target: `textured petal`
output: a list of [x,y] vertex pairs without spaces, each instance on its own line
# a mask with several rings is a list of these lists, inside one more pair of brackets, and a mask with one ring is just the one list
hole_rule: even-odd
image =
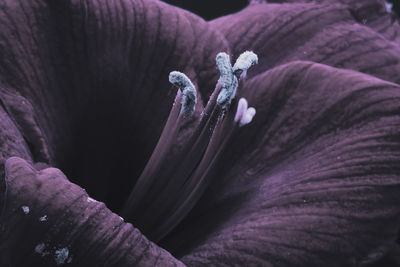
[[118,215],[114,214],[102,203],[90,198],[84,190],[78,186],[69,182],[61,171],[52,167],[37,172],[32,166],[22,159],[14,157],[7,160],[6,165],[6,176],[7,192],[0,197],[6,199],[1,214],[1,230],[2,237],[0,243],[1,252],[0,261],[1,266],[56,266],[65,264],[71,266],[185,266],[167,252],[148,240],[136,229],[130,224],[124,222]]
[[222,158],[216,179],[208,192],[184,223],[164,243],[165,247],[183,256],[182,261],[189,265],[227,266],[234,262],[239,265],[258,266],[342,266],[358,266],[374,262],[393,249],[400,224],[400,86],[357,72],[337,69],[323,65],[306,62],[294,62],[273,69],[246,82],[241,93],[257,111],[253,121],[240,132],[230,143],[230,147]]
[[[44,0],[24,1],[5,0],[0,3],[0,99],[19,128],[23,137],[31,144],[31,151],[36,161],[45,161],[62,169],[98,198],[108,201],[113,207],[120,205],[129,190],[142,170],[155,145],[170,110],[176,91],[168,82],[168,73],[173,70],[184,71],[200,90],[201,97],[207,98],[218,78],[214,70],[216,53],[227,50],[225,39],[200,18],[190,13],[158,1],[122,0],[93,1],[89,0],[49,1]],[[123,177],[115,184],[114,177]],[[97,176],[95,180],[88,177]],[[112,195],[118,196],[110,200]]]
[[390,13],[387,9],[385,0],[365,0],[361,1],[355,0],[317,0],[319,1],[311,0],[273,0],[267,2],[274,3],[302,3],[313,2],[329,4],[336,3],[340,4],[347,5],[353,15],[357,21],[372,28],[378,32],[382,34],[388,39],[396,42],[400,45],[400,25],[395,15]]
[[[0,177],[4,177],[4,164],[7,158],[14,156],[19,156],[24,158],[32,162],[32,155],[29,148],[28,144],[18,129],[18,128],[7,113],[0,100]],[[0,192],[4,192],[6,184],[4,180],[0,179]],[[0,198],[0,208],[3,204],[3,199]]]
[[32,160],[32,156],[29,150],[28,144],[26,142],[15,124],[8,115],[1,105],[0,106],[0,166],[0,175],[4,175],[4,166],[5,160],[11,156],[17,155],[23,157],[27,159]]
[[[372,22],[377,21],[375,16],[363,11],[362,6],[357,8],[356,13],[352,7],[334,2],[329,4],[303,3],[275,4],[267,4],[253,5],[238,13],[212,21],[211,25],[218,29],[225,35],[231,46],[235,58],[244,50],[252,50],[261,58],[260,62],[249,75],[256,75],[275,66],[297,60],[308,60],[336,67],[356,70],[373,75],[385,80],[400,83],[400,44],[390,40],[396,39],[390,29],[384,29],[383,24],[377,22],[376,28],[383,27],[384,36],[366,25],[370,16]],[[385,36],[391,36],[389,41]]]
[[[383,35],[384,36],[389,40],[396,42],[398,44],[400,44],[400,22],[396,15],[392,13],[388,13],[384,11],[380,14],[381,15],[371,19],[365,21],[367,25]],[[361,21],[363,15],[359,15],[361,16]]]

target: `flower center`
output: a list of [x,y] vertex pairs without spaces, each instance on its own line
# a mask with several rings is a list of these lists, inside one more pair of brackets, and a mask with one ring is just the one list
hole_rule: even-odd
[[148,162],[128,198],[120,214],[127,220],[130,221],[156,243],[172,230],[188,213],[194,206],[202,195],[212,179],[218,159],[229,140],[238,128],[250,123],[255,114],[255,108],[249,108],[246,100],[242,97],[237,103],[236,113],[232,112],[232,104],[237,91],[240,77],[244,77],[248,68],[257,63],[258,57],[252,52],[247,51],[240,55],[232,68],[229,57],[226,53],[219,53],[216,58],[218,68],[221,74],[219,81],[206,106],[194,123],[195,127],[188,138],[181,140],[180,132],[186,129],[188,124],[193,120],[197,101],[196,88],[185,74],[176,71],[170,72],[169,81],[179,88],[176,98],[164,128],[157,144]]

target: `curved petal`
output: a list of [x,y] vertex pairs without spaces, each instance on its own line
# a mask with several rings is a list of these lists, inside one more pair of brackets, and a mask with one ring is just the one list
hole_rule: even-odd
[[[263,4],[250,6],[241,12],[212,21],[211,25],[225,35],[230,44],[235,58],[244,50],[253,50],[262,60],[249,75],[256,75],[275,66],[297,60],[307,60],[342,68],[357,70],[364,73],[371,74],[385,80],[399,83],[400,61],[400,44],[390,40],[384,37],[392,34],[389,29],[385,30],[383,26],[376,20],[376,28],[382,27],[385,36],[377,32],[364,24],[370,16],[363,14],[360,6],[356,13],[350,6],[334,3],[327,4],[305,3],[291,3],[289,4]],[[360,16],[361,21],[358,22],[355,16]],[[393,40],[398,37],[391,36]]]
[[[36,160],[47,161],[53,166],[59,167],[97,198],[108,201],[112,207],[119,206],[143,168],[155,145],[174,99],[176,92],[168,82],[169,71],[176,70],[185,72],[200,90],[201,96],[206,100],[218,78],[214,69],[216,53],[227,49],[224,37],[213,29],[202,19],[190,13],[155,0],[141,1],[132,0],[112,1],[73,0],[65,1],[22,1],[4,0],[0,5],[0,98],[14,120],[20,125],[21,134],[32,144],[31,149]],[[116,184],[113,177],[125,177]],[[20,104],[22,100],[31,106],[25,107]],[[84,177],[97,176],[96,181]],[[127,180],[125,173],[131,173]],[[110,195],[118,195],[112,200]]]
[[400,86],[357,72],[342,70],[310,62],[293,62],[273,69],[246,82],[240,94],[258,111],[252,122],[233,139],[221,159],[218,172],[210,189],[183,224],[163,242],[166,248],[184,257],[182,261],[191,266],[204,265],[228,265],[232,262],[242,265],[268,266],[358,266],[374,262],[394,248],[400,222]]
[[4,109],[0,101],[0,163],[0,175],[4,175],[4,164],[6,159],[14,155],[18,155],[32,161],[32,156],[30,152],[29,147],[15,124]]
[[[21,134],[18,128],[7,113],[1,101],[0,102],[0,177],[4,177],[4,165],[7,158],[17,155],[26,159],[32,162],[32,155],[26,140]],[[4,192],[6,184],[4,180],[0,180],[0,192]],[[0,199],[0,208],[3,204],[3,199]]]
[[[400,25],[394,14],[390,14],[390,11],[387,10],[387,1],[383,0],[366,0],[362,1],[352,0],[319,0],[318,3],[322,3],[329,4],[336,3],[340,4],[347,5],[355,19],[359,22],[372,28],[383,35],[389,40],[394,41],[400,44]],[[285,3],[292,2],[299,3],[316,2],[312,0],[273,0],[267,2],[276,3]]]
[[167,252],[148,240],[136,229],[130,224],[124,223],[122,218],[108,210],[103,203],[91,199],[83,189],[67,180],[62,172],[54,168],[48,168],[37,172],[30,164],[19,158],[14,157],[7,160],[6,165],[6,176],[7,192],[1,194],[1,198],[6,200],[1,215],[1,229],[2,237],[0,243],[1,251],[0,260],[1,266],[56,266],[65,264],[71,266],[185,266]]

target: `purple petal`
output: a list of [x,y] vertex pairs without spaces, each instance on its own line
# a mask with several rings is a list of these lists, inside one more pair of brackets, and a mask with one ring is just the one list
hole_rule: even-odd
[[7,158],[14,155],[18,155],[27,159],[32,160],[32,156],[27,143],[26,142],[14,122],[12,121],[7,113],[0,104],[0,135],[1,139],[0,144],[0,177],[4,177],[4,163]]
[[[252,50],[262,59],[250,75],[256,75],[275,66],[297,60],[308,60],[342,68],[357,70],[389,81],[400,82],[400,43],[393,41],[398,39],[399,26],[394,22],[390,24],[388,19],[378,19],[380,12],[376,7],[376,1],[362,1],[363,5],[355,7],[334,3],[327,4],[305,3],[279,4],[269,4],[253,5],[238,13],[212,21],[210,24],[221,31],[226,37],[230,44],[235,58],[244,50]],[[383,35],[370,28],[368,23],[384,34]],[[370,10],[375,7],[376,14]]]
[[[0,76],[0,97],[10,117],[17,125],[22,135],[27,141],[35,161],[43,161],[60,168],[97,198],[108,201],[114,210],[121,205],[146,163],[158,139],[177,91],[168,82],[169,71],[176,70],[185,72],[199,89],[201,96],[206,99],[217,82],[218,74],[215,70],[215,55],[222,50],[228,51],[225,39],[202,19],[190,13],[157,1],[28,1],[17,1],[5,0],[0,11],[0,49],[1,53]],[[6,156],[20,156],[28,159],[25,154],[11,153]],[[121,177],[117,183],[114,177]],[[21,105],[23,100],[28,106]]]
[[1,194],[1,199],[5,201],[1,216],[2,237],[0,263],[4,266],[54,266],[58,265],[87,266],[185,266],[167,252],[148,240],[138,230],[105,207],[103,203],[92,200],[82,188],[68,181],[60,170],[53,168],[48,168],[37,172],[28,162],[16,157],[6,160],[6,177],[7,191]]
[[257,116],[231,141],[230,146],[221,159],[219,171],[210,190],[183,224],[163,242],[165,246],[183,257],[182,261],[191,266],[236,263],[240,265],[275,266],[358,266],[379,260],[397,246],[395,242],[399,231],[400,190],[400,86],[352,71],[341,70],[318,64],[306,62],[294,62],[273,69],[248,81],[241,92],[257,110]]

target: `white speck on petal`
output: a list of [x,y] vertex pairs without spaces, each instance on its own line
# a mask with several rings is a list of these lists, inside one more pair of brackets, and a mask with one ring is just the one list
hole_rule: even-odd
[[34,250],[35,250],[35,252],[39,254],[43,257],[49,254],[49,252],[46,252],[45,249],[45,244],[43,243],[41,243],[37,245]]
[[87,202],[98,202],[98,201],[90,197],[88,197],[87,200]]
[[69,252],[68,248],[62,248],[55,251],[55,260],[57,265],[65,264],[68,259],[69,253]]
[[45,248],[45,244],[43,243],[38,244],[35,248],[35,252],[40,254],[43,253],[43,252]]
[[40,216],[39,221],[43,222],[48,220],[48,219],[47,215],[45,215],[41,217]]
[[385,5],[386,3],[386,9],[389,14],[393,9],[393,4],[391,3],[387,3],[386,1]]
[[28,214],[30,211],[29,207],[27,206],[22,206],[21,208],[25,214]]
[[124,217],[123,219],[120,215],[119,218],[122,220],[120,221],[124,221]]

